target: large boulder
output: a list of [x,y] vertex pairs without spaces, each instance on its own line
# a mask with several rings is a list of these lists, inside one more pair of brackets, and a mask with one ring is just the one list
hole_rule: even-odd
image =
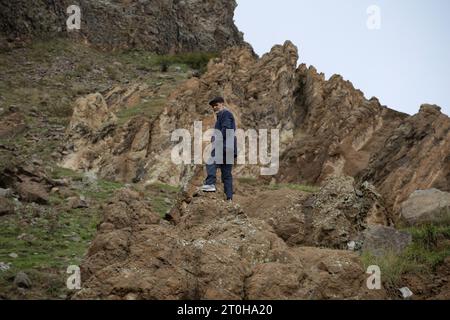
[[362,252],[367,253],[377,256],[382,256],[388,254],[393,254],[397,255],[402,253],[412,242],[412,237],[409,233],[396,230],[395,228],[377,225],[378,226],[371,226],[362,233],[359,238],[359,242],[362,243]]
[[409,198],[401,204],[401,217],[409,224],[415,224],[431,222],[435,222],[445,218],[450,219],[450,193],[441,191],[437,189],[429,189],[427,190],[418,190],[411,194]]
[[387,226],[392,224],[392,218],[384,206],[382,197],[378,194],[373,186],[368,183],[364,183],[355,187],[353,177],[333,177],[327,179],[320,191],[309,199],[304,205],[305,219],[307,221],[306,230],[305,243],[316,246],[322,246],[330,248],[343,249],[347,248],[347,243],[353,238],[372,225],[385,225]]
[[151,124],[150,120],[144,117],[133,117],[122,126],[117,125],[118,120],[115,113],[122,108],[128,108],[140,103],[143,95],[149,94],[147,86],[134,85],[126,89],[115,87],[104,95],[98,93],[77,99],[72,117],[66,133],[68,142],[65,148],[66,155],[63,159],[61,166],[74,170],[93,171],[103,178],[129,182],[134,181],[139,178],[143,169],[142,161],[146,157],[150,136]]

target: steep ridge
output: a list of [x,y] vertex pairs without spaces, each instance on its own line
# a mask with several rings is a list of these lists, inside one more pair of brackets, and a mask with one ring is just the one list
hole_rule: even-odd
[[400,206],[414,191],[435,188],[445,191],[450,191],[450,118],[442,113],[438,106],[430,105],[422,105],[419,113],[406,119],[391,134],[382,149],[371,160],[366,170],[362,172],[359,179],[373,181],[388,203],[393,206],[394,211],[398,212]]

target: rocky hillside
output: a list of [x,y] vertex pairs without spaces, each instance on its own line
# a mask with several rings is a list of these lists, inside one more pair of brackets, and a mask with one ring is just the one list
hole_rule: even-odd
[[[70,39],[36,40],[45,36],[64,35],[65,2],[41,1],[32,5],[26,1],[1,2],[1,31],[14,45],[1,46],[0,61],[0,298],[114,299],[402,299],[401,287],[408,287],[417,299],[449,299],[450,291],[450,120],[437,106],[423,105],[413,117],[382,106],[376,98],[368,98],[339,74],[327,79],[313,67],[302,64],[296,47],[288,41],[259,58],[242,39],[232,22],[235,1],[85,1],[80,1],[87,24],[80,34],[69,34]],[[203,131],[212,126],[215,120],[207,103],[215,95],[224,95],[240,129],[280,129],[280,167],[276,176],[260,176],[260,165],[239,165],[235,167],[235,202],[225,203],[220,185],[217,194],[204,194],[198,191],[204,177],[203,166],[177,165],[171,162],[172,131],[182,128],[192,131],[194,121],[203,121]],[[81,265],[83,289],[72,292],[65,287],[67,265]],[[378,265],[382,271],[382,290],[369,290],[366,285],[368,265]],[[159,55],[147,50],[168,53],[200,50],[205,52]],[[22,40],[33,40],[19,48],[15,45]]]
[[[121,126],[115,115],[148,88],[130,87],[126,90],[115,89],[103,95],[93,94],[78,100],[67,133],[68,143],[61,165],[73,170],[97,172],[100,177],[144,186],[159,182],[180,186],[184,189],[171,211],[161,220],[148,208],[141,208],[142,195],[128,191],[117,195],[105,208],[103,222],[83,264],[85,287],[75,298],[152,299],[177,298],[201,299],[222,298],[237,299],[256,298],[371,298],[374,293],[365,291],[363,278],[347,279],[345,270],[330,271],[326,257],[332,255],[336,261],[357,258],[347,253],[349,247],[359,252],[365,261],[373,261],[384,255],[395,254],[396,259],[410,261],[407,270],[419,262],[429,265],[424,249],[439,257],[433,267],[448,261],[448,207],[440,200],[434,208],[416,200],[410,207],[423,206],[421,214],[439,222],[428,226],[435,238],[436,251],[422,242],[420,230],[398,231],[392,227],[401,226],[409,209],[401,210],[401,205],[418,189],[438,188],[448,192],[449,120],[436,106],[423,105],[418,115],[410,117],[380,105],[376,97],[369,100],[339,75],[327,80],[312,67],[297,66],[298,50],[289,41],[258,59],[247,47],[229,49],[209,63],[207,72],[201,77],[188,79],[170,95],[162,112],[155,118],[137,116]],[[170,160],[171,132],[177,128],[192,129],[193,120],[202,120],[207,127],[213,123],[207,100],[217,94],[224,95],[241,128],[278,128],[281,132],[281,165],[279,174],[269,181],[260,178],[258,166],[238,166],[235,171],[241,182],[237,186],[236,207],[228,207],[219,197],[199,194],[197,190],[204,177],[201,166],[176,166]],[[396,297],[392,286],[413,281],[422,283],[423,295],[446,296],[449,292],[441,285],[429,289],[425,283],[432,280],[401,280],[402,272],[386,288],[393,291],[378,292],[378,297]],[[333,283],[349,290],[335,292],[327,286]],[[261,245],[262,239],[269,240],[268,251],[253,246]],[[344,265],[361,268],[362,264],[357,259]],[[289,286],[284,282],[286,275],[294,277]],[[441,274],[432,274],[435,279],[443,279]],[[336,251],[322,251],[318,248],[328,248]],[[441,197],[447,199],[450,195],[444,192]],[[321,270],[333,275],[330,279]],[[415,150],[430,150],[420,154]],[[304,263],[319,263],[316,267]]]
[[110,49],[138,48],[160,53],[171,53],[200,51],[218,52],[227,47],[243,43],[243,37],[234,24],[233,18],[236,5],[235,0],[198,0],[192,1],[168,0],[148,0],[144,1],[130,0],[109,0],[105,1],[87,0],[81,0],[76,2],[80,7],[82,18],[80,31],[67,32],[66,21],[69,16],[66,12],[68,7],[75,2],[67,0],[58,1],[50,0],[29,1],[23,0],[14,1],[2,0],[0,4],[0,32],[7,41],[37,39],[51,39],[56,36],[67,37],[89,43],[101,48]]

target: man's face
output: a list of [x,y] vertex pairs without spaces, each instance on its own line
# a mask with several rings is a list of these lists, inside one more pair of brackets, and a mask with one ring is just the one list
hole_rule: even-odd
[[220,104],[217,104],[213,106],[212,107],[214,112],[216,113],[220,112],[223,108],[224,104],[222,103],[218,103]]

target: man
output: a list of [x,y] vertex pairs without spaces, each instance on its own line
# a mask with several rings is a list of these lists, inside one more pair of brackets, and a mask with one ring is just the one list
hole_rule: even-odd
[[216,192],[216,172],[219,167],[221,171],[222,181],[224,185],[224,190],[228,201],[232,201],[233,197],[233,185],[232,168],[234,163],[234,159],[237,158],[237,145],[235,133],[236,127],[234,116],[225,106],[225,102],[222,97],[218,97],[209,102],[209,103],[216,115],[217,120],[216,121],[215,128],[218,136],[213,136],[213,149],[210,160],[206,166],[207,174],[207,178],[204,185],[201,190],[205,192]]

